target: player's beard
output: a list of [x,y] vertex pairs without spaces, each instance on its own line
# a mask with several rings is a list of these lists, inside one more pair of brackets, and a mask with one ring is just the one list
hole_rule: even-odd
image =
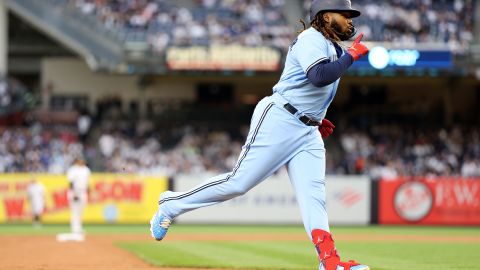
[[352,28],[348,27],[345,29],[343,29],[341,25],[334,19],[333,19],[330,24],[330,26],[334,32],[337,37],[342,41],[345,41],[349,39],[354,36],[356,32],[352,24]]

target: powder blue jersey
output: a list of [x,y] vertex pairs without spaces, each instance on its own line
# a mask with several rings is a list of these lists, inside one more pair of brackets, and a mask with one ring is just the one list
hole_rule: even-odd
[[[317,126],[305,121],[305,116],[319,121],[323,120],[337,90],[339,79],[324,87],[315,87],[307,77],[308,71],[323,62],[338,62],[330,66],[324,75],[330,80],[336,78],[328,73],[334,71],[342,72],[350,66],[354,59],[353,57],[343,57],[339,62],[338,58],[346,53],[339,46],[326,39],[322,34],[313,28],[309,28],[301,33],[290,47],[285,62],[285,66],[279,81],[273,88],[273,94],[262,99],[256,106],[251,119],[250,128],[244,145],[235,165],[230,172],[212,177],[186,191],[166,191],[161,194],[158,202],[159,206],[157,211],[152,217],[150,230],[153,237],[157,240],[163,239],[172,220],[183,214],[193,210],[223,202],[244,194],[285,166],[297,200],[306,232],[316,247],[317,254],[322,258],[327,255],[320,254],[319,238],[314,236],[319,230],[329,236],[329,228],[326,201],[326,152],[324,142]],[[195,217],[208,221],[214,214],[213,210],[198,213]],[[268,221],[253,209],[249,215],[259,217],[258,222]],[[357,270],[370,269],[364,265],[354,265],[348,269]],[[327,269],[343,269],[339,263],[336,267],[332,262]],[[318,269],[325,270],[327,265],[323,260]],[[292,104],[297,110],[284,106],[288,103]],[[314,8],[319,5],[320,1],[314,1],[312,5]],[[346,1],[341,3],[350,7],[350,1]],[[220,212],[225,221],[230,218]],[[341,66],[336,71],[334,65]],[[328,4],[336,1],[324,1]],[[313,78],[319,81],[323,78]],[[238,214],[232,212],[232,217]],[[277,191],[271,190],[272,195]]]
[[310,83],[307,77],[308,70],[317,64],[325,61],[332,62],[338,59],[336,51],[332,42],[327,39],[318,31],[311,27],[302,32],[290,47],[287,55],[284,70],[278,83],[273,87],[273,91],[280,94],[302,113],[318,121],[325,117],[328,107],[335,96],[340,78],[331,84],[324,87],[317,87]]

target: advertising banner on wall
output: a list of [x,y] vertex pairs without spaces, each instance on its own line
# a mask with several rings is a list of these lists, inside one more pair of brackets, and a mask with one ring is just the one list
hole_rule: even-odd
[[370,49],[368,56],[360,59],[351,66],[354,68],[374,68],[378,70],[389,69],[420,69],[424,68],[435,69],[450,69],[454,67],[453,56],[452,52],[447,50],[437,51],[411,49],[388,49],[381,46],[377,46]]
[[[101,174],[92,174],[89,184],[90,191],[88,203],[82,220],[86,223],[147,223],[157,208],[158,195],[168,188],[168,179],[164,177],[148,177],[133,175]],[[68,181],[64,175],[33,174],[0,174],[0,223],[31,221],[31,204],[27,195],[27,190],[30,183],[34,179],[42,183],[45,188],[45,209],[42,218],[43,223],[68,223],[70,219],[69,202],[67,197]]]
[[443,225],[480,225],[480,179],[474,180],[447,178],[431,179],[421,178],[414,181],[407,181],[404,179],[400,178],[393,181],[380,181],[379,186],[379,223],[384,224],[408,224]]
[[169,70],[213,70],[217,71],[220,70],[243,71],[247,70],[260,71],[278,71],[280,67],[281,57],[280,51],[270,47],[250,47],[237,45],[219,46],[220,45],[207,47],[194,46],[190,47],[171,47],[166,50],[166,62]]
[[364,176],[332,176],[327,178],[327,205],[330,222],[333,224],[352,225],[365,225],[370,223],[371,212],[371,182],[369,178]]
[[[294,191],[285,171],[281,171],[276,175],[270,177],[245,194],[222,203],[188,212],[177,218],[176,223],[207,223],[230,224],[302,224],[302,219]],[[331,224],[368,224],[370,220],[370,180],[365,177],[331,176],[327,176],[327,207]],[[174,186],[176,191],[186,191],[200,184],[202,180],[206,180],[209,176],[185,175],[175,179]]]

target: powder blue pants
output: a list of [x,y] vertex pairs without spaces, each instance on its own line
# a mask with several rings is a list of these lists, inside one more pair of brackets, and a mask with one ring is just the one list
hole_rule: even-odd
[[298,118],[287,111],[283,106],[287,101],[278,94],[274,94],[261,100],[257,105],[252,117],[249,133],[236,164],[231,172],[214,177],[186,192],[174,192],[168,191],[161,194],[159,203],[161,212],[172,219],[183,213],[199,208],[219,203],[244,194],[276,171],[282,166],[286,165],[290,180],[295,190],[297,200],[299,204],[305,229],[310,238],[312,229],[320,229],[329,231],[325,200],[325,150],[323,141],[317,127],[304,125]]

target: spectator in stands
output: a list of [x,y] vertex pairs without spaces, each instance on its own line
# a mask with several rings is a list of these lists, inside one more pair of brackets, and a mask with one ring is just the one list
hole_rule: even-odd
[[464,177],[468,178],[471,177],[480,177],[480,160],[478,159],[475,160],[475,159],[468,157],[463,163],[462,167],[461,168],[461,176]]
[[86,140],[91,127],[92,121],[91,117],[88,112],[87,110],[82,110],[77,120],[77,124],[78,132],[80,140],[82,143],[86,143]]
[[113,154],[117,143],[115,140],[114,136],[108,132],[106,132],[101,135],[99,139],[99,145],[101,153],[107,158],[113,157],[112,156]]

